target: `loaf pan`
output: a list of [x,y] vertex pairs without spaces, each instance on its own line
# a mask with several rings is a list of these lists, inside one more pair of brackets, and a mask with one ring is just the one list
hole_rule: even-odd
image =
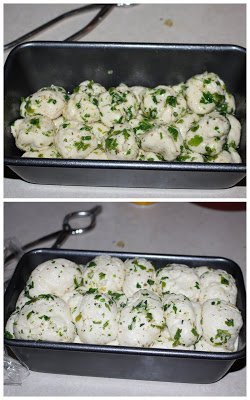
[[[28,182],[40,184],[99,186],[165,188],[214,189],[228,188],[236,184],[246,175],[246,130],[245,126],[246,114],[245,98],[246,94],[246,52],[244,48],[232,45],[192,45],[170,44],[94,43],[30,42],[16,47],[9,55],[5,67],[5,165],[9,166],[15,173]],[[244,164],[220,164],[163,162],[109,161],[57,159],[37,159],[21,158],[21,153],[16,147],[10,131],[10,124],[19,117],[20,98],[28,96],[42,87],[54,84],[65,88],[70,91],[83,80],[92,79],[107,87],[115,86],[123,82],[130,86],[139,85],[153,87],[160,84],[174,85],[206,70],[217,73],[225,82],[229,91],[234,94],[237,106],[237,117],[243,126],[239,152]]]
[[242,313],[244,324],[240,333],[238,351],[231,353],[221,353],[155,349],[137,348],[118,346],[107,346],[33,341],[10,339],[5,339],[5,344],[22,360],[26,363],[31,370],[40,372],[75,375],[162,381],[200,383],[210,383],[221,379],[228,371],[235,361],[245,357],[246,353],[245,345],[246,339],[245,323],[246,311],[244,282],[240,268],[236,263],[226,258],[172,255],[158,255],[135,253],[103,252],[89,251],[38,249],[25,254],[20,261],[5,293],[5,323],[14,309],[18,297],[34,268],[41,263],[53,258],[66,258],[77,263],[85,264],[96,256],[107,254],[118,257],[124,260],[128,258],[142,257],[152,261],[157,268],[162,267],[169,263],[184,263],[191,267],[206,265],[216,269],[221,268],[233,275],[236,281],[238,290],[237,305]]

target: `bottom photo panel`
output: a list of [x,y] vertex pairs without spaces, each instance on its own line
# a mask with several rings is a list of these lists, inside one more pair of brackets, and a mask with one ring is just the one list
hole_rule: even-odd
[[176,202],[6,202],[4,211],[4,395],[10,396],[246,396],[246,204],[237,202],[190,203]]

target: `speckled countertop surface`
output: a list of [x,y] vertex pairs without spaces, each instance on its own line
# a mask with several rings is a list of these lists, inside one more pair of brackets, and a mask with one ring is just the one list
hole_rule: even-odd
[[[246,216],[245,212],[233,212],[217,211],[187,203],[160,203],[145,207],[127,203],[102,203],[103,210],[97,221],[97,226],[93,231],[83,236],[73,237],[62,247],[66,248],[96,250],[158,253],[169,254],[180,254],[221,256],[230,258],[239,264],[245,278],[246,272],[246,239],[245,234]],[[5,386],[5,396],[136,396],[245,396],[246,378],[246,368],[241,365],[235,365],[234,369],[218,382],[211,384],[189,384],[103,378],[56,375],[32,372],[22,386]],[[92,208],[93,203],[51,203],[5,203],[5,238],[16,236],[23,244],[60,228],[64,215],[75,210]],[[27,221],[32,221],[32,225],[27,225]]]
[[[246,46],[246,27],[245,4],[210,4],[198,5],[148,4],[122,8],[115,8],[94,31],[93,31],[82,39],[86,41],[102,41],[178,43],[210,43],[233,44]],[[73,197],[82,198],[138,198],[142,197],[161,198],[188,198],[192,197],[229,198],[246,198],[246,189],[244,185],[238,185],[229,189],[208,191],[204,190],[187,190],[135,189],[98,187],[46,186],[30,184],[18,179],[12,179],[8,173],[4,180],[4,192],[6,198],[29,197],[44,198],[48,197],[61,198],[69,198]],[[33,5],[9,4],[4,7],[5,22],[4,27],[4,42],[6,43],[65,11],[80,6],[75,4]],[[85,15],[74,17],[35,37],[34,40],[62,40],[80,29],[95,13],[95,10]],[[165,22],[169,19],[173,22],[172,26]]]

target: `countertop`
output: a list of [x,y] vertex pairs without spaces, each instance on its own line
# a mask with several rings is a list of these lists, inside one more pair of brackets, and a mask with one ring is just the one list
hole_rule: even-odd
[[[143,4],[134,6],[116,8],[94,30],[84,37],[82,41],[114,41],[174,43],[209,43],[234,44],[246,47],[246,21],[244,4],[198,4],[194,5],[182,4]],[[219,190],[210,190],[142,189],[133,189],[100,187],[46,186],[30,184],[19,179],[14,179],[7,172],[4,181],[4,192],[6,198],[30,198],[41,197],[68,198],[72,197],[89,198],[113,198],[117,197],[126,198],[137,198],[142,197],[157,198],[246,198],[246,190],[244,183],[229,189]],[[76,4],[55,4],[51,5],[33,4],[5,4],[4,9],[5,22],[4,27],[4,42],[6,43],[65,11],[78,7]],[[62,40],[78,30],[94,15],[96,11],[72,18],[34,37],[35,40]]]
[[[73,237],[62,247],[74,249],[141,252],[170,254],[205,255],[228,257],[232,259],[240,265],[245,279],[246,271],[246,239],[245,235],[246,221],[246,212],[230,212],[213,210],[189,203],[173,203],[157,203],[150,206],[141,206],[130,203],[98,203],[103,205],[103,212],[98,216],[96,228],[83,236]],[[246,378],[246,368],[235,364],[232,371],[219,381],[212,384],[190,384],[101,378],[58,375],[31,372],[29,377],[23,382],[22,386],[5,386],[5,396],[8,396],[120,396],[245,396]],[[23,244],[60,228],[62,220],[65,214],[76,210],[92,208],[94,203],[39,203],[22,203],[5,203],[5,239],[15,236]],[[27,225],[27,221],[32,221],[32,225]],[[44,247],[52,245],[48,243]]]

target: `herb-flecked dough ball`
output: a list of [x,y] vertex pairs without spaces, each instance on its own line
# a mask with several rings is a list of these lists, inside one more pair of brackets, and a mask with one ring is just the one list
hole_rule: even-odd
[[44,116],[36,115],[33,117],[26,117],[23,119],[17,119],[11,127],[11,131],[15,139],[16,146],[21,150],[30,152],[28,151],[39,150],[51,146],[53,146],[54,142],[55,130],[55,126],[52,120]]
[[159,336],[164,324],[164,319],[162,305],[159,297],[151,291],[143,289],[136,292],[128,301],[128,302],[121,312],[118,336],[119,345],[138,347],[149,347]]
[[124,264],[125,270],[125,279],[123,285],[123,290],[127,297],[131,297],[134,293],[141,289],[147,289],[153,291],[157,291],[156,282],[156,274],[155,269],[151,262],[143,258],[134,259],[127,259]]
[[118,322],[119,316],[117,307],[111,296],[103,293],[98,293],[97,291],[93,293],[86,292],[84,295],[77,295],[72,302],[69,302],[73,321],[76,326],[77,333],[82,343],[97,344],[106,344],[116,339],[118,330]]
[[87,157],[92,151],[96,149],[98,145],[98,141],[96,137],[91,130],[87,127],[83,123],[74,121],[67,121],[61,125],[56,133],[55,138],[55,144],[57,148],[60,153],[64,158],[75,159],[83,159]]
[[41,89],[35,93],[22,100],[20,108],[20,113],[22,117],[26,117],[33,116],[38,114],[49,118],[53,120],[57,118],[62,114],[65,107],[67,103],[68,96],[64,88],[52,85],[49,87],[45,87]]
[[36,267],[28,279],[26,287],[31,297],[37,296],[41,294],[48,293],[59,296],[63,295],[68,291],[72,290],[75,286],[79,286],[83,280],[82,270],[77,264],[67,259],[57,258],[45,262]]
[[101,292],[106,292],[111,291],[116,292],[121,290],[122,288],[125,276],[124,264],[123,261],[116,257],[106,256],[97,256],[86,265],[86,269],[83,276],[84,282],[84,286],[88,289],[93,288],[97,288]]
[[76,335],[76,331],[71,319],[70,309],[64,301],[56,296],[48,295],[39,295],[41,297],[24,305],[15,319],[14,328],[14,335],[17,339],[40,340],[62,342],[73,342]]

